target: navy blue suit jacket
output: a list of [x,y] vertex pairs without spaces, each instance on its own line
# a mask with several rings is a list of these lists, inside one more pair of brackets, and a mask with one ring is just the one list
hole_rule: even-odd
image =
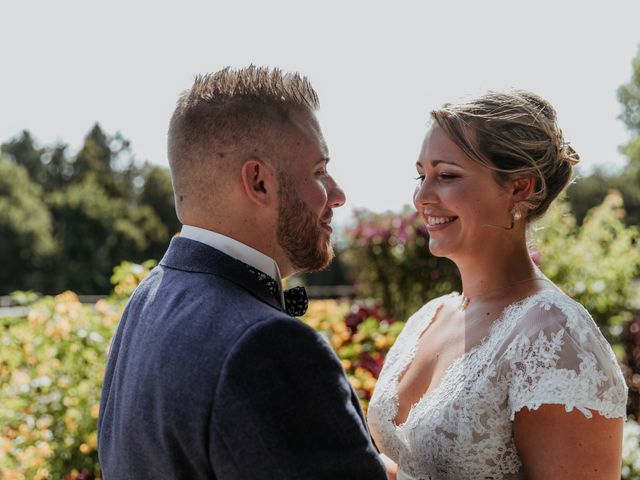
[[112,343],[103,386],[98,431],[99,458],[105,480],[150,479],[211,479],[240,480],[263,479],[386,479],[386,475],[370,439],[356,395],[347,380],[338,359],[326,341],[304,323],[281,312],[281,306],[242,264],[214,248],[189,239],[174,238],[161,262],[138,287],[128,303]]

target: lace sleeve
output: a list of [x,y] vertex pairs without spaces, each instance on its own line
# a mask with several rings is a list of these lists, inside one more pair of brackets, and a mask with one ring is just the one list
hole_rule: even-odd
[[501,367],[508,383],[508,405],[512,421],[517,412],[525,407],[535,410],[542,404],[563,404],[568,413],[576,408],[588,418],[592,417],[591,409],[608,418],[626,417],[627,388],[613,352],[586,310],[567,296],[556,300],[546,299],[528,307],[519,318],[504,351]]

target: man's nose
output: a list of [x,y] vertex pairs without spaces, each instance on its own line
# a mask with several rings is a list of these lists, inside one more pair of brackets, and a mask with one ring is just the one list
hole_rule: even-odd
[[339,186],[332,177],[329,185],[328,194],[328,203],[331,208],[336,208],[342,206],[346,201],[346,197],[344,192]]

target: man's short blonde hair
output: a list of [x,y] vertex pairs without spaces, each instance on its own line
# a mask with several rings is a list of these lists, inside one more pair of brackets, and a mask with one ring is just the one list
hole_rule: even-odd
[[297,73],[285,73],[276,68],[250,66],[246,68],[234,70],[228,67],[218,72],[197,76],[192,87],[181,95],[171,119],[168,134],[168,157],[176,199],[176,208],[180,218],[183,195],[197,200],[213,194],[229,178],[224,175],[234,171],[232,162],[248,158],[284,154],[282,142],[294,125],[291,116],[293,112],[313,113],[319,106],[318,97],[307,78]]

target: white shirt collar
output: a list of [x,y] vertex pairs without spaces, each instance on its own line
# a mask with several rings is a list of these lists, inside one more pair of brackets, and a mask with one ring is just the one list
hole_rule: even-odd
[[203,243],[219,250],[226,254],[235,258],[265,273],[275,279],[282,290],[281,285],[281,275],[278,267],[276,263],[272,258],[253,248],[243,243],[225,235],[212,231],[198,227],[187,225],[182,226],[180,237],[189,239]]

